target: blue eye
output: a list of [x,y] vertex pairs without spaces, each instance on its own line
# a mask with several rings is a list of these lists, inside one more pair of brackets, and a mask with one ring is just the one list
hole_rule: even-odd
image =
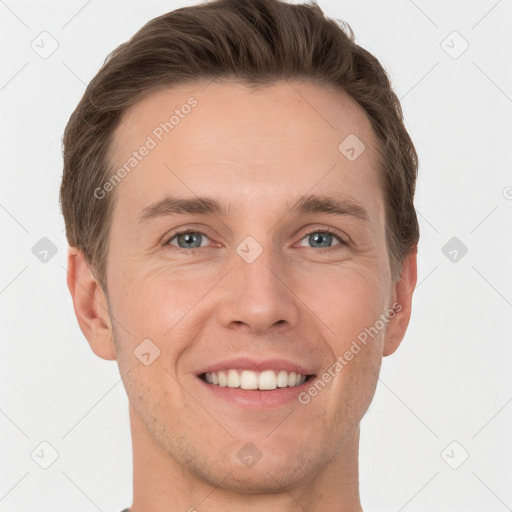
[[[210,240],[204,233],[190,229],[175,233],[163,244],[166,246],[173,246],[179,249],[189,250],[191,253],[196,249],[208,247],[202,243],[205,239]],[[301,239],[301,243],[306,237],[313,248],[332,248],[338,246],[346,246],[349,244],[333,231],[329,229],[321,228],[309,232]],[[338,243],[333,244],[333,239],[337,239]],[[172,243],[175,239],[177,243]],[[320,244],[315,246],[312,244]]]
[[175,234],[168,241],[167,239],[166,245],[175,245],[170,242],[176,238],[178,245],[178,247],[184,249],[194,249],[202,247],[201,241],[201,237],[206,237],[203,233],[196,231],[186,230],[188,231],[179,232]]
[[327,229],[318,229],[308,233],[301,241],[307,238],[310,244],[318,243],[320,248],[325,247],[332,247],[331,243],[332,245],[333,238],[338,239],[339,243],[333,245],[347,245],[345,241],[339,236],[332,231]]

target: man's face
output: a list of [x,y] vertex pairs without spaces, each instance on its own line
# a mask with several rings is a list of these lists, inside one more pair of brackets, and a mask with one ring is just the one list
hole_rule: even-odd
[[[114,324],[116,356],[131,405],[135,431],[195,475],[223,488],[276,489],[306,481],[330,463],[357,428],[373,397],[386,339],[386,327],[379,329],[347,364],[305,404],[304,394],[350,347],[359,334],[374,325],[395,301],[386,245],[383,195],[378,183],[376,146],[368,118],[350,97],[309,84],[285,83],[255,90],[233,83],[202,84],[154,93],[127,111],[115,134],[114,169],[120,168],[144,143],[151,147],[117,186],[115,208],[111,227],[107,273],[110,314]],[[209,370],[258,370],[241,378],[248,385],[265,370],[289,370],[299,365],[309,377],[303,385],[272,390],[235,389],[206,382],[203,373]],[[172,213],[172,209],[163,207],[141,219],[150,206],[171,197],[177,199],[208,198],[226,206],[227,212]],[[345,205],[346,214],[293,208],[299,198],[311,195],[331,198]],[[353,133],[366,147],[356,159],[360,146],[353,151],[340,144]],[[156,129],[179,109],[179,122],[168,132]],[[182,108],[192,96],[198,102],[193,108]],[[175,235],[189,229],[190,234]]]

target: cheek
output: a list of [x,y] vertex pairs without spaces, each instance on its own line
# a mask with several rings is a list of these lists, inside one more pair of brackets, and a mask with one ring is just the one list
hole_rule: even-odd
[[321,321],[325,330],[325,337],[331,341],[330,346],[338,353],[342,353],[350,342],[366,329],[374,325],[384,311],[386,303],[386,293],[385,282],[377,271],[368,266],[347,265],[333,270],[329,267],[317,273],[313,272],[308,277],[308,284],[300,294]]
[[213,281],[215,276],[208,277],[204,271],[200,274],[188,272],[186,268],[173,268],[169,265],[150,266],[142,264],[138,266],[126,264],[118,267],[117,272],[112,272],[113,289],[112,300],[120,322],[124,322],[130,332],[136,332],[138,336],[151,334],[160,338],[165,336],[182,321],[204,294],[209,281]]
[[[130,371],[130,379],[135,387],[138,382],[161,387],[159,383],[167,382],[178,374],[177,366],[183,352],[190,348],[193,340],[199,338],[207,316],[208,300],[204,295],[218,281],[218,277],[206,269],[200,273],[187,271],[185,267],[172,269],[168,266],[161,266],[148,269],[142,266],[136,269],[119,268],[112,294],[111,305],[115,326],[116,352],[121,373]],[[136,356],[147,352],[154,361],[147,368]]]
[[310,307],[323,322],[317,322],[321,327],[330,351],[331,365],[324,369],[324,379],[332,392],[322,393],[323,400],[331,403],[325,405],[326,410],[336,410],[354,424],[358,421],[368,406],[374,393],[382,359],[382,351],[386,324],[382,322],[381,315],[385,312],[386,294],[385,282],[378,273],[367,268],[347,268],[321,278],[313,279],[317,284],[322,284],[321,291],[316,286],[310,288]]
[[[356,426],[364,415],[373,399],[380,371],[380,367],[382,360],[382,333],[378,333],[373,337],[369,336],[362,341],[355,336],[349,336],[344,333],[331,344],[332,356],[332,364],[325,368],[318,377],[319,382],[315,382],[307,392],[311,397],[318,396],[320,402],[319,409],[325,412],[327,424],[333,417],[338,418],[337,427],[340,433],[348,430],[350,425]],[[354,320],[347,317],[348,322]],[[307,395],[304,399],[308,399]]]

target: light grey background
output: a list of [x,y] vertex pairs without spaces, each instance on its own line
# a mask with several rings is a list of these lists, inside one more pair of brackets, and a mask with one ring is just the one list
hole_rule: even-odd
[[[328,16],[347,20],[355,31],[357,42],[376,55],[389,72],[404,109],[406,123],[421,159],[416,203],[420,221],[419,276],[410,327],[399,351],[384,360],[376,395],[362,423],[360,474],[362,504],[366,511],[512,511],[512,342],[510,330],[512,317],[512,128],[512,0],[461,1],[391,0],[318,1]],[[57,196],[62,172],[61,139],[66,121],[108,53],[135,33],[146,21],[188,2],[118,0],[30,1],[0,0],[0,40],[3,51],[0,75],[1,155],[0,219],[2,230],[0,297],[2,328],[0,367],[0,511],[118,511],[131,504],[131,449],[126,397],[115,362],[106,362],[93,355],[77,324],[66,283],[66,241]],[[58,253],[41,262],[32,249],[44,236],[53,242]],[[52,463],[52,448],[39,443],[48,442],[59,456],[47,470],[39,466]],[[456,236],[455,246],[443,247]],[[45,58],[55,42],[57,50]]]

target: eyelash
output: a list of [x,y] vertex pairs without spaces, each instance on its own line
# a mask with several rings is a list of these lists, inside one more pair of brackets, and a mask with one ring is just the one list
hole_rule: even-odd
[[[321,248],[323,252],[334,250],[342,246],[349,246],[349,243],[340,236],[337,231],[330,228],[317,227],[303,234],[300,240],[301,242],[306,237],[316,233],[322,233],[332,235],[337,238],[340,243],[331,247]],[[201,231],[192,228],[188,228],[174,233],[169,237],[165,239],[167,240],[163,243],[164,247],[172,247],[178,250],[189,253],[194,253],[199,250],[204,249],[208,249],[208,247],[200,247],[187,249],[171,245],[170,242],[179,235],[190,233],[200,234],[208,238],[208,235]]]

